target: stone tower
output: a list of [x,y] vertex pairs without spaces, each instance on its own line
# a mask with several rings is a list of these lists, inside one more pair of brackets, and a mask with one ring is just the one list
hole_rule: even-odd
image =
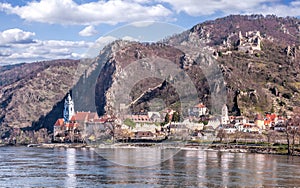
[[228,110],[227,106],[225,103],[222,108],[222,109],[221,124],[224,125],[228,124],[229,123]]
[[70,121],[71,117],[75,114],[74,111],[74,104],[72,99],[70,95],[70,93],[68,93],[68,95],[66,99],[65,98],[64,109],[63,115],[64,119],[64,122],[67,123]]

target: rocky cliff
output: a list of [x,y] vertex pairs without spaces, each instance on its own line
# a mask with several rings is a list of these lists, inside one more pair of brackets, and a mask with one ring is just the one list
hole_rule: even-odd
[[14,128],[25,128],[35,130],[44,127],[50,130],[53,130],[51,124],[55,123],[57,117],[61,117],[63,105],[62,101],[67,93],[73,85],[74,83],[73,77],[79,61],[71,60],[57,60],[53,61],[49,61],[27,64],[23,64],[1,67],[0,72],[0,105],[1,109],[0,113],[1,137],[7,136],[7,130]]
[[[227,93],[228,98],[227,102],[232,113],[253,116],[256,112],[263,113],[269,111],[274,111],[281,114],[289,113],[294,107],[299,105],[299,65],[300,61],[299,57],[300,49],[300,20],[295,18],[282,18],[274,16],[269,16],[254,15],[250,16],[230,16],[196,25],[186,34],[182,42],[198,38],[214,49],[214,54],[221,70],[226,81]],[[174,38],[169,41],[173,42]]]
[[8,130],[12,127],[20,127],[26,129],[38,129],[45,126],[51,132],[53,124],[57,118],[62,116],[63,100],[67,92],[72,90],[76,111],[97,111],[100,115],[106,113],[118,113],[125,109],[131,112],[138,112],[142,110],[158,110],[167,106],[184,111],[189,102],[205,102],[212,112],[217,112],[224,103],[228,104],[230,113],[251,116],[268,111],[272,111],[283,114],[291,112],[295,106],[299,106],[300,72],[299,68],[300,44],[300,20],[295,18],[282,18],[271,16],[251,15],[253,16],[231,16],[201,23],[182,33],[159,42],[149,44],[124,41],[117,41],[105,47],[95,59],[82,61],[62,60],[5,66],[0,68],[0,114],[1,136],[5,137]]
[[[127,45],[117,50],[113,58],[104,65],[110,72],[110,84],[106,90],[97,90],[100,95],[99,101],[110,99],[115,103],[114,94],[119,89],[126,91],[122,87],[114,88],[114,84],[126,64],[151,57],[160,57],[170,60],[187,73],[195,86],[198,95],[197,100],[202,101],[208,105],[210,109],[217,111],[221,102],[227,102],[231,114],[242,115],[253,117],[256,113],[275,112],[282,114],[289,114],[294,107],[299,105],[299,66],[300,38],[300,21],[295,18],[281,18],[274,16],[251,15],[253,16],[230,16],[198,24],[191,29],[180,34],[164,40],[160,43],[147,45],[136,43]],[[130,100],[141,106],[131,110],[138,111],[149,107],[152,99],[162,97],[166,105],[176,106],[179,98],[169,96],[176,96],[176,90],[171,86],[167,88],[157,88],[152,91],[144,92],[157,85],[162,84],[165,80],[146,80],[138,82],[131,91]],[[98,107],[98,112],[103,113],[109,109],[110,104],[102,101]],[[222,96],[224,87],[226,90],[226,100],[222,99],[218,102],[214,102]],[[104,84],[100,75],[98,87]],[[169,93],[168,97],[163,93]]]

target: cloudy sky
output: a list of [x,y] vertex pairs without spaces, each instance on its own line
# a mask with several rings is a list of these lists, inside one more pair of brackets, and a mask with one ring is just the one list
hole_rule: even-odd
[[[152,41],[160,39],[164,36],[189,28],[198,23],[208,20],[232,14],[274,14],[278,16],[289,16],[300,17],[300,0],[191,0],[79,0],[0,0],[0,65],[15,63],[52,59],[69,58],[77,59],[85,56],[87,52],[94,45],[95,41],[104,43],[119,38],[124,38],[130,40],[135,40]],[[157,27],[146,28],[153,24]],[[144,37],[143,33],[147,33]]]

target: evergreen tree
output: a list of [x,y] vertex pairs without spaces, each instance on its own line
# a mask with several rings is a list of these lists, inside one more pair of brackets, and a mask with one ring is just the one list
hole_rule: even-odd
[[174,112],[172,118],[172,122],[179,122],[180,120],[180,116],[179,112],[175,111],[177,112]]
[[165,117],[165,119],[164,124],[168,124],[170,121],[169,114],[167,113]]

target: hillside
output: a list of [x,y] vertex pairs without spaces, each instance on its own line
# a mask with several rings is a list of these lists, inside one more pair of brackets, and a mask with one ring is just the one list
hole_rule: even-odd
[[263,113],[267,111],[274,111],[278,113],[289,113],[294,107],[299,105],[299,65],[300,61],[299,57],[300,47],[300,20],[295,18],[282,18],[271,16],[251,15],[253,16],[230,16],[196,25],[189,32],[188,40],[196,36],[214,49],[216,57],[227,83],[228,101],[232,113],[251,116],[258,112]]
[[37,130],[43,127],[50,130],[53,128],[50,125],[56,121],[56,118],[62,115],[61,109],[63,106],[62,101],[67,92],[69,91],[73,84],[73,75],[76,70],[79,61],[71,60],[55,60],[53,61],[37,62],[35,63],[1,67],[0,72],[0,105],[1,109],[0,113],[1,137],[5,137],[8,133],[6,132],[11,128],[25,128],[33,130]]
[[[289,114],[295,106],[299,106],[299,79],[300,21],[295,18],[281,18],[274,16],[263,16],[259,15],[243,16],[230,16],[212,21],[208,21],[197,25],[181,34],[165,39],[162,44],[158,43],[149,45],[137,44],[130,44],[117,50],[112,60],[106,63],[105,67],[110,70],[110,85],[104,90],[99,90],[100,100],[109,98],[109,104],[102,102],[98,104],[98,111],[102,115],[111,104],[116,101],[118,89],[127,91],[123,88],[119,88],[114,85],[117,78],[123,70],[124,63],[133,62],[143,59],[158,57],[170,60],[187,73],[195,85],[198,95],[197,100],[206,103],[212,111],[219,112],[222,102],[227,103],[231,114],[253,117],[258,113],[275,112],[282,114]],[[157,84],[162,84],[165,80],[146,79],[136,84],[130,95],[131,101],[136,101],[136,106],[131,108],[132,113],[144,109],[150,109],[151,100],[157,98],[163,99],[165,105],[180,108],[178,98],[169,96],[177,96],[172,84],[167,88],[157,88],[152,91],[144,92]],[[227,100],[214,101],[223,96],[223,86],[226,90]],[[104,84],[100,78],[100,86]],[[104,96],[109,92],[109,97]]]
[[[219,113],[222,105],[227,102],[231,114],[239,114],[252,117],[257,113],[272,111],[282,114],[289,114],[295,106],[299,106],[300,76],[299,62],[300,64],[300,20],[295,18],[281,18],[274,16],[263,16],[259,15],[245,16],[236,15],[205,22],[197,25],[189,30],[156,43],[147,44],[143,43],[123,41],[115,41],[100,51],[98,57],[78,67],[80,61],[68,60],[60,60],[5,66],[0,68],[0,117],[1,137],[8,137],[10,128],[15,127],[34,130],[46,127],[51,133],[53,124],[57,118],[62,116],[63,100],[69,90],[72,88],[76,111],[96,111],[101,115],[107,113],[118,114],[124,107],[124,100],[129,107],[130,112],[138,112],[142,110],[160,109],[168,106],[180,110],[184,113],[189,102],[203,102],[210,108],[211,112]],[[74,74],[85,74],[74,84]],[[168,71],[175,71],[178,70],[180,74],[173,76],[167,75]],[[149,68],[149,72],[135,69],[137,64],[141,67]],[[162,69],[151,74],[150,70],[154,70],[161,65],[166,65]],[[192,81],[187,84],[180,82],[188,77]]]

